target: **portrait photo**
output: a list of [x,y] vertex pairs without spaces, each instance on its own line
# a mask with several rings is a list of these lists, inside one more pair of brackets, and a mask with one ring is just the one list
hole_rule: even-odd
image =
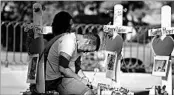
[[158,76],[166,76],[167,72],[168,67],[167,69],[168,66],[169,56],[155,56],[154,59],[153,70],[152,74]]
[[106,61],[106,77],[114,80],[116,79],[116,73],[117,69],[116,71],[117,65],[117,53],[115,52],[105,51],[106,59],[105,63]]
[[114,70],[115,57],[117,55],[108,54],[107,59],[107,69],[110,70]]
[[39,55],[37,54],[32,56],[31,56],[29,60],[29,64],[28,62],[29,66],[28,69],[28,73],[27,76],[28,74],[27,78],[27,82],[30,82],[35,83],[36,81],[37,67],[39,59]]

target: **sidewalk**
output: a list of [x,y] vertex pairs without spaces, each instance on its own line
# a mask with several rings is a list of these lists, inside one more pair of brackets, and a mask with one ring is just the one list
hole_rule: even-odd
[[[28,90],[28,85],[30,85],[26,83],[26,78],[27,70],[27,65],[20,66],[10,66],[7,68],[1,65],[1,93],[0,95],[23,95],[19,93],[22,92],[26,91],[27,88]],[[121,85],[122,86],[129,89],[129,90],[134,91],[141,91],[148,87],[152,87],[152,85],[159,84],[160,84],[160,79],[162,78],[152,76],[151,74],[142,74],[128,73],[130,74],[123,73],[125,74],[121,74],[121,76],[119,78]],[[109,84],[111,83],[110,79],[105,78],[105,73],[103,72],[98,72],[94,77],[94,72],[85,72],[86,76],[90,79],[88,80],[93,80],[93,78],[95,78],[92,84],[95,86],[97,86],[97,83],[104,83]]]
[[27,90],[29,84],[26,83],[26,82],[27,66],[10,66],[7,68],[2,65],[1,66],[1,88],[0,95],[21,95],[20,92],[22,92],[26,91],[26,88]]

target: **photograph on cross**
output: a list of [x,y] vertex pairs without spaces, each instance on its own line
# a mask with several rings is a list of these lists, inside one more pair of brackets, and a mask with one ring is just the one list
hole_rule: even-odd
[[170,64],[169,61],[169,56],[155,56],[154,60],[153,69],[152,75],[153,73],[153,75],[166,77],[168,70],[169,70],[168,65]]
[[174,95],[174,1],[93,1],[11,1],[1,0],[1,32],[0,30],[1,40],[0,58],[1,64],[1,82],[0,95],[67,95],[71,94],[76,95],[168,95]]
[[37,54],[38,55],[33,55],[30,57],[28,63],[29,61],[28,65],[29,63],[28,70],[27,79],[27,83],[36,83],[36,79],[37,75],[36,77],[37,73],[37,69],[39,60],[39,55]]
[[117,54],[118,53],[114,52],[105,51],[105,55],[107,56],[104,62],[105,65],[106,63],[106,78],[109,78],[113,80],[117,81],[116,78],[117,71],[116,73],[117,64],[118,60],[117,62]]

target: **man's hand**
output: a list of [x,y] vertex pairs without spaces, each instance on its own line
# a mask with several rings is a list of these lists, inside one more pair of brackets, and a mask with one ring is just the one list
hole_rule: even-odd
[[86,85],[90,84],[89,83],[89,81],[87,77],[82,77],[81,80],[81,82],[85,84]]
[[91,83],[90,81],[89,83],[89,79],[86,77],[82,79],[82,82],[91,89],[93,89],[93,87]]
[[88,84],[88,80],[84,79],[80,79],[82,80],[80,81],[86,85]]

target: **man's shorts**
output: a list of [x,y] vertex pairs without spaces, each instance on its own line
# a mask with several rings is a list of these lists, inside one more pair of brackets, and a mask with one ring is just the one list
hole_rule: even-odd
[[79,95],[84,95],[85,93],[86,92],[91,89],[85,85],[85,84],[80,81],[77,80],[73,78],[63,78],[61,84],[58,85],[58,91],[60,94],[61,95],[68,95],[72,94]]
[[57,92],[58,85],[61,84],[63,78],[61,76],[60,78],[53,80],[46,80],[45,83],[45,90],[48,91],[56,90]]
[[46,80],[46,90],[56,90],[58,91],[60,95],[71,95],[69,94],[73,95],[71,94],[80,95],[85,95],[83,94],[89,90],[91,89],[85,85],[85,84],[80,81],[77,80],[73,78],[62,78],[60,82],[60,78],[59,80],[56,80],[51,82],[47,82]]

